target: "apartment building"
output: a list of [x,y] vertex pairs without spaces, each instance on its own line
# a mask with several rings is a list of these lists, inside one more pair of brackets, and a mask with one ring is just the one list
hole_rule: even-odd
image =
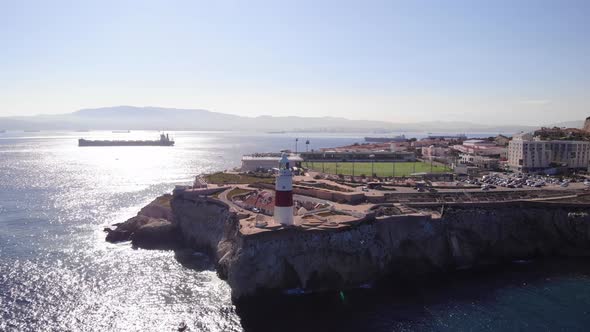
[[508,146],[508,164],[511,169],[524,172],[531,172],[540,171],[555,167],[564,167],[570,169],[582,169],[587,170],[590,156],[590,141],[552,140],[541,140],[531,134],[520,134],[514,136]]

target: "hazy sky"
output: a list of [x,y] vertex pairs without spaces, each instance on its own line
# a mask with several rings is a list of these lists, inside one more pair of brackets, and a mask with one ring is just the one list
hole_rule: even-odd
[[477,1],[473,0],[457,1],[342,1],[245,1],[48,1],[0,0],[0,115],[22,115],[70,112],[82,108],[123,105],[199,108],[243,115],[288,115],[317,116],[324,115],[403,122],[430,120],[461,120],[495,124],[536,124],[585,118],[590,114],[590,1]]

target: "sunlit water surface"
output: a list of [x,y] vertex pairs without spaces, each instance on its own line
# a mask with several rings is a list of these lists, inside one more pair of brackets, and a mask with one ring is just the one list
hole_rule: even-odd
[[[245,327],[250,330],[289,331],[308,330],[388,331],[399,330],[581,330],[590,325],[590,281],[587,262],[576,262],[565,271],[506,273],[491,277],[481,275],[458,282],[448,281],[441,287],[402,294],[379,289],[309,301],[297,298],[281,303],[261,303],[258,311],[256,306],[237,310],[230,300],[230,288],[217,277],[207,256],[192,252],[134,250],[127,244],[109,244],[104,241],[103,227],[127,219],[159,194],[171,191],[175,184],[189,184],[195,174],[237,167],[242,154],[294,148],[294,135],[248,134],[216,132],[175,132],[176,147],[78,147],[76,140],[82,136],[92,139],[154,139],[157,132],[134,132],[130,134],[114,134],[110,132],[70,133],[63,132],[10,133],[0,134],[0,331],[174,331],[182,321],[193,331],[240,331]],[[360,141],[360,136],[310,135],[311,148],[334,146]],[[303,138],[299,143],[299,150],[304,149]]]
[[[0,330],[153,331],[171,330],[181,322],[198,331],[224,331],[241,330],[240,321],[231,302],[229,287],[217,277],[206,257],[189,252],[181,261],[190,261],[190,266],[183,266],[171,251],[132,250],[128,244],[109,244],[104,241],[103,227],[126,219],[159,194],[170,192],[174,185],[190,183],[195,174],[239,166],[240,156],[244,153],[294,148],[294,139],[284,135],[260,135],[214,132],[175,132],[176,147],[77,147],[77,139],[81,136],[92,139],[156,139],[158,132],[133,132],[129,134],[116,134],[109,132],[69,133],[62,132],[13,133],[0,134]],[[311,138],[314,146],[328,146],[353,142],[353,137],[325,137]]]

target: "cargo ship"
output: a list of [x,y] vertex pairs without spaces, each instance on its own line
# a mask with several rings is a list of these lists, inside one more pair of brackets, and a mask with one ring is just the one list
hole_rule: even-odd
[[80,147],[93,146],[173,146],[175,142],[169,138],[169,134],[161,134],[159,140],[93,140],[79,139],[78,143]]

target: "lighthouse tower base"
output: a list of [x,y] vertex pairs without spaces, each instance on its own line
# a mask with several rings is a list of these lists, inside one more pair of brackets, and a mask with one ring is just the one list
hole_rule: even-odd
[[294,225],[293,206],[288,206],[290,207],[285,206],[281,207],[282,206],[275,206],[274,209],[274,218],[275,220],[283,225]]

